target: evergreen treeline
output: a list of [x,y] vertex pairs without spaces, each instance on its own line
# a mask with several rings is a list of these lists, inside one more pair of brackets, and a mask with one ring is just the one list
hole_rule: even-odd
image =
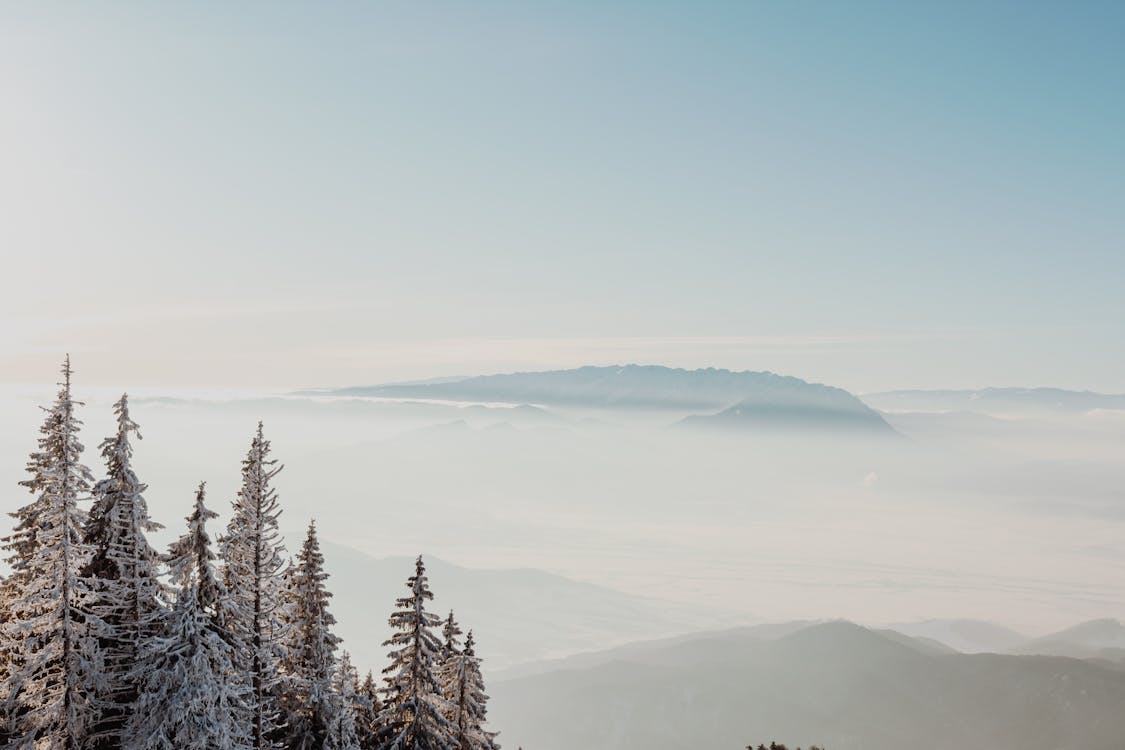
[[452,611],[444,621],[426,609],[432,596],[421,556],[391,617],[390,662],[379,681],[370,671],[362,680],[334,633],[323,557],[313,523],[294,562],[288,562],[278,529],[279,503],[272,481],[279,471],[260,423],[242,467],[242,481],[226,531],[213,543],[207,524],[218,516],[206,506],[205,485],[200,484],[183,534],[162,555],[149,544],[146,535],[162,527],[150,518],[141,482],[132,466],[132,437],[141,437],[124,395],[115,405],[117,430],[99,445],[107,470],[99,481],[84,464],[68,357],[56,401],[48,407],[24,485],[34,499],[14,513],[15,530],[3,541],[11,571],[0,583],[0,746],[31,750],[496,750],[495,734],[484,729],[487,699],[471,631],[464,639]]

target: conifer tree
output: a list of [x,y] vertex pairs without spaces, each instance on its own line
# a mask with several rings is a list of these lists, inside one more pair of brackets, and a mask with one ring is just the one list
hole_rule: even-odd
[[460,638],[462,631],[455,619],[453,610],[450,611],[442,627],[443,644],[440,657],[442,664],[451,657],[460,653]]
[[270,446],[260,422],[248,454],[242,465],[242,485],[233,505],[233,513],[222,541],[225,582],[228,593],[223,606],[223,623],[234,639],[239,657],[239,671],[247,681],[249,689],[246,706],[253,750],[280,746],[278,738],[283,723],[279,703],[283,645],[288,642],[286,618],[282,617],[282,591],[284,580],[284,547],[278,530],[279,504],[271,482],[282,468],[270,457]]
[[442,646],[432,630],[442,623],[441,619],[425,610],[425,603],[434,597],[429,589],[423,561],[420,555],[416,562],[415,574],[406,581],[411,594],[396,601],[397,610],[390,616],[389,623],[397,632],[383,645],[393,647],[389,654],[392,663],[384,669],[386,702],[380,714],[379,750],[454,750],[452,727],[445,715],[447,708],[435,671]]
[[131,465],[133,451],[129,436],[132,431],[140,438],[137,424],[130,419],[127,395],[123,395],[114,406],[117,424],[116,434],[103,441],[100,448],[107,467],[107,477],[93,486],[94,503],[86,525],[86,542],[93,547],[93,557],[86,571],[93,580],[95,594],[89,607],[105,623],[99,641],[105,689],[98,697],[99,718],[92,734],[96,746],[113,749],[120,746],[120,732],[138,693],[135,667],[141,642],[156,634],[163,621],[165,593],[158,579],[160,556],[149,543],[145,534],[163,528],[150,518],[143,494],[146,486],[140,482]]
[[369,670],[357,691],[355,705],[356,724],[359,742],[361,750],[375,750],[378,744],[377,738],[379,725],[379,716],[382,708],[382,704],[379,697],[379,690],[373,673]]
[[4,747],[10,739],[7,711],[2,708],[7,705],[9,679],[14,656],[13,644],[6,635],[9,625],[12,621],[11,614],[11,607],[13,595],[12,577],[0,577],[0,747]]
[[181,597],[186,586],[195,587],[198,606],[217,619],[224,593],[224,589],[215,570],[216,555],[211,548],[211,540],[206,528],[206,523],[219,515],[205,506],[206,482],[201,482],[197,490],[193,512],[187,517],[188,531],[170,545],[167,560],[172,583]]
[[2,708],[7,699],[7,687],[13,656],[11,645],[5,634],[11,620],[11,606],[13,593],[11,577],[5,576],[0,576],[0,747],[7,742],[7,718]]
[[192,515],[188,516],[188,531],[170,546],[168,561],[177,596],[164,633],[143,643],[136,671],[143,687],[123,732],[123,750],[247,750],[250,746],[249,726],[246,720],[244,706],[248,688],[236,674],[237,665],[234,646],[227,640],[218,622],[218,609],[223,591],[215,572],[206,522],[217,515],[205,507],[205,487],[200,483]]
[[3,633],[11,648],[5,705],[12,747],[42,750],[81,750],[94,718],[94,697],[103,687],[95,638],[101,631],[101,622],[86,609],[92,594],[89,579],[82,574],[93,554],[83,535],[86,515],[77,505],[89,492],[92,474],[81,462],[82,445],[77,436],[81,423],[74,414],[78,403],[71,396],[71,370],[68,356],[62,368],[63,379],[54,406],[45,409],[47,416],[40,431],[39,450],[32,454],[28,467],[31,478],[20,483],[36,494],[35,500],[15,512],[16,530],[6,541],[12,573],[10,580],[10,616]]
[[475,644],[472,631],[467,636],[463,651],[451,655],[443,666],[442,673],[445,696],[450,706],[450,721],[454,728],[455,750],[493,750],[499,747],[494,740],[496,734],[485,731],[484,726],[487,710],[486,706],[488,698],[484,691],[483,678],[480,669],[480,660],[475,653]]
[[334,703],[334,709],[329,717],[328,733],[323,746],[325,750],[360,750],[360,742],[357,725],[358,685],[358,675],[350,660],[350,656],[345,650],[336,668],[332,682],[332,696]]
[[289,636],[284,646],[284,705],[288,726],[286,730],[286,745],[293,750],[310,750],[324,746],[336,715],[341,709],[338,697],[333,690],[333,677],[335,670],[335,652],[341,640],[330,631],[336,620],[328,610],[328,602],[332,595],[324,586],[328,577],[323,568],[323,561],[314,521],[308,527],[306,539],[297,556],[297,564],[290,568],[285,594]]

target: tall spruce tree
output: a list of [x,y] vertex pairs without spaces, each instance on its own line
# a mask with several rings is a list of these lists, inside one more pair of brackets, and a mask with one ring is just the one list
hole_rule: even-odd
[[360,750],[360,742],[357,724],[357,708],[359,704],[358,689],[358,675],[348,654],[345,650],[336,666],[332,682],[332,691],[333,709],[328,718],[328,732],[323,746],[324,750]]
[[336,664],[335,653],[341,640],[330,631],[336,620],[328,610],[328,602],[332,595],[325,586],[328,576],[323,567],[324,562],[316,532],[315,521],[308,526],[306,538],[288,577],[288,587],[285,592],[286,618],[289,622],[289,639],[284,645],[284,690],[283,705],[287,719],[286,744],[292,750],[318,750],[324,746],[342,706],[332,687]]
[[425,604],[434,597],[429,589],[423,561],[420,555],[416,562],[415,574],[406,581],[410,595],[396,600],[397,610],[390,616],[389,623],[397,632],[383,645],[393,647],[389,654],[392,663],[384,669],[386,701],[380,715],[379,750],[453,750],[452,726],[446,717],[447,708],[435,670],[442,646],[432,630],[443,622],[439,617],[426,611]]
[[170,546],[168,561],[177,596],[163,634],[143,642],[136,671],[143,687],[123,731],[123,750],[248,750],[251,746],[249,725],[244,707],[249,687],[235,674],[238,667],[234,645],[228,640],[217,619],[223,591],[214,568],[214,556],[205,523],[217,515],[205,507],[205,487],[200,484],[186,533]]
[[78,403],[71,396],[72,372],[68,356],[62,368],[63,379],[54,405],[45,409],[47,416],[40,431],[39,450],[32,454],[28,466],[31,478],[22,482],[37,498],[14,513],[17,529],[6,541],[12,573],[10,580],[10,616],[3,633],[11,648],[5,703],[11,747],[41,750],[81,750],[95,717],[95,696],[104,688],[95,637],[102,633],[102,622],[87,609],[93,593],[84,571],[93,554],[82,533],[87,516],[77,504],[87,496],[93,478],[88,468],[81,463],[82,445],[77,436],[81,423],[74,414]]
[[279,508],[276,491],[270,484],[281,468],[270,456],[270,443],[263,436],[263,427],[260,422],[247,456],[242,465],[242,485],[233,505],[233,513],[222,541],[225,581],[228,592],[222,614],[224,624],[234,639],[240,659],[239,668],[249,687],[246,705],[253,749],[280,747],[283,721],[279,703],[282,676],[281,665],[284,645],[289,641],[287,619],[282,616],[282,592],[284,581],[284,548],[278,529]]
[[120,733],[138,695],[138,683],[135,668],[141,643],[156,634],[163,623],[165,593],[159,579],[160,554],[148,543],[146,534],[164,528],[151,519],[143,496],[146,486],[140,482],[131,465],[133,450],[130,440],[130,432],[140,438],[138,425],[130,418],[127,395],[123,395],[114,405],[117,427],[115,435],[103,441],[101,451],[107,467],[107,476],[93,487],[94,502],[86,526],[86,542],[93,547],[93,557],[86,571],[93,580],[95,594],[89,607],[105,624],[99,640],[105,688],[98,698],[98,719],[91,733],[94,746],[110,750],[121,746]]
[[192,514],[187,517],[188,531],[169,546],[167,561],[172,583],[176,588],[177,596],[181,597],[188,586],[195,588],[198,606],[217,619],[225,591],[213,565],[217,557],[211,548],[211,540],[206,528],[208,522],[218,517],[217,513],[206,507],[206,482],[201,482],[197,490]]
[[456,750],[494,750],[500,746],[495,743],[495,733],[485,731],[484,724],[487,712],[487,695],[484,691],[483,677],[480,668],[480,660],[475,653],[475,645],[472,630],[467,635],[463,651],[451,653],[442,669],[443,690],[450,707],[450,720],[452,724]]
[[373,673],[369,670],[366,674],[356,693],[355,709],[357,732],[361,750],[376,750],[378,743],[379,716],[382,708],[382,703],[379,696],[379,690]]

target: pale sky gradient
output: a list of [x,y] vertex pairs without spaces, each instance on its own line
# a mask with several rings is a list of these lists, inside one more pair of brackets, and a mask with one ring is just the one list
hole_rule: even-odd
[[1125,6],[1117,2],[1035,3],[621,2],[5,3],[0,17],[0,381],[48,381],[68,349],[85,383],[303,386],[626,361],[775,370],[864,392],[899,387],[1043,385],[1125,392]]

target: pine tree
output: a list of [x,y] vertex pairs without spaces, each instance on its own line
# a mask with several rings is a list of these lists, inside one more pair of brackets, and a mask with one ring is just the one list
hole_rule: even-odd
[[396,601],[397,610],[390,616],[389,623],[397,632],[383,645],[393,647],[389,654],[392,663],[384,669],[386,701],[380,715],[379,750],[454,750],[452,728],[445,716],[447,708],[434,669],[442,647],[431,629],[441,624],[441,619],[425,610],[425,602],[434,598],[428,587],[423,561],[420,555],[417,559],[415,574],[406,581],[411,594]]
[[135,673],[142,679],[140,695],[124,729],[122,747],[126,750],[246,750],[250,747],[249,726],[245,719],[244,703],[249,689],[236,675],[236,652],[218,624],[218,610],[223,591],[215,573],[206,522],[218,515],[206,508],[204,484],[199,485],[193,513],[188,518],[188,531],[170,546],[168,561],[177,595],[164,634],[144,642]]
[[172,582],[181,597],[185,586],[195,587],[198,606],[217,618],[225,592],[214,567],[216,556],[211,547],[211,540],[206,528],[207,522],[219,516],[205,506],[206,483],[201,482],[198,488],[192,514],[187,517],[188,531],[170,545],[167,560]]
[[455,750],[493,750],[500,747],[495,742],[495,734],[484,730],[488,697],[484,690],[483,678],[480,669],[480,660],[475,654],[475,645],[472,630],[467,637],[463,651],[452,653],[443,666],[442,673],[445,696],[450,706],[450,721],[454,728]]
[[328,718],[328,731],[323,750],[360,750],[360,741],[357,727],[358,683],[358,676],[348,653],[344,652],[336,668],[332,683],[332,697],[335,704],[332,713]]
[[382,704],[379,698],[379,692],[376,681],[372,672],[368,671],[356,694],[355,709],[357,731],[361,750],[376,750],[378,743],[379,716],[382,709]]
[[120,747],[120,733],[138,691],[135,667],[141,643],[156,634],[163,621],[165,593],[158,579],[160,556],[147,540],[146,533],[164,528],[151,519],[143,496],[146,486],[140,482],[131,465],[133,451],[129,436],[132,431],[140,438],[137,424],[130,419],[127,395],[123,395],[114,406],[117,422],[117,433],[100,444],[107,467],[107,477],[93,486],[94,502],[86,527],[86,541],[95,549],[86,573],[93,579],[95,594],[89,608],[99,616],[105,627],[99,638],[106,687],[98,697],[99,718],[92,734],[101,748]]
[[[5,637],[0,637],[0,707],[7,703],[8,691],[7,687],[14,655],[11,642]],[[12,621],[11,614],[11,606],[13,595],[11,577],[0,577],[0,636],[4,634]],[[5,711],[0,710],[0,747],[6,745],[10,738],[9,734],[8,717]]]
[[460,636],[463,632],[455,618],[454,613],[451,609],[442,627],[443,641],[438,664],[437,676],[443,696],[446,700],[446,717],[455,728],[457,724],[457,698],[460,687],[458,682],[461,663],[459,658],[462,654]]
[[282,592],[284,581],[284,549],[278,529],[279,505],[271,482],[281,469],[269,456],[270,446],[260,423],[242,468],[242,486],[233,504],[233,514],[221,544],[227,595],[222,614],[223,622],[234,638],[239,656],[239,670],[248,682],[249,690],[246,706],[253,750],[280,746],[278,739],[282,724],[278,693],[281,687],[283,646],[288,640],[286,619],[282,617]]
[[71,370],[68,356],[62,368],[63,379],[54,406],[45,409],[47,416],[40,431],[39,450],[32,454],[28,469],[33,477],[21,483],[37,496],[35,500],[12,514],[18,520],[14,534],[6,540],[12,566],[10,616],[3,633],[12,649],[6,686],[6,711],[12,747],[42,750],[80,750],[94,718],[94,697],[102,688],[95,636],[101,633],[101,622],[86,609],[92,593],[89,579],[82,574],[93,554],[82,533],[86,515],[77,505],[89,492],[92,474],[81,462],[83,447],[77,436],[81,423],[74,414],[77,403],[71,396]]
[[294,750],[309,750],[323,747],[341,707],[338,697],[333,690],[333,677],[335,670],[335,655],[340,639],[330,631],[336,620],[328,610],[328,602],[332,595],[324,585],[328,577],[323,568],[323,560],[314,522],[309,525],[305,542],[297,557],[297,564],[291,568],[286,593],[286,618],[289,622],[289,638],[286,644],[283,666],[285,672],[283,704],[288,722],[286,746]]
[[443,640],[443,644],[440,657],[442,664],[455,655],[460,653],[460,638],[462,631],[455,619],[453,610],[450,611],[442,629]]

